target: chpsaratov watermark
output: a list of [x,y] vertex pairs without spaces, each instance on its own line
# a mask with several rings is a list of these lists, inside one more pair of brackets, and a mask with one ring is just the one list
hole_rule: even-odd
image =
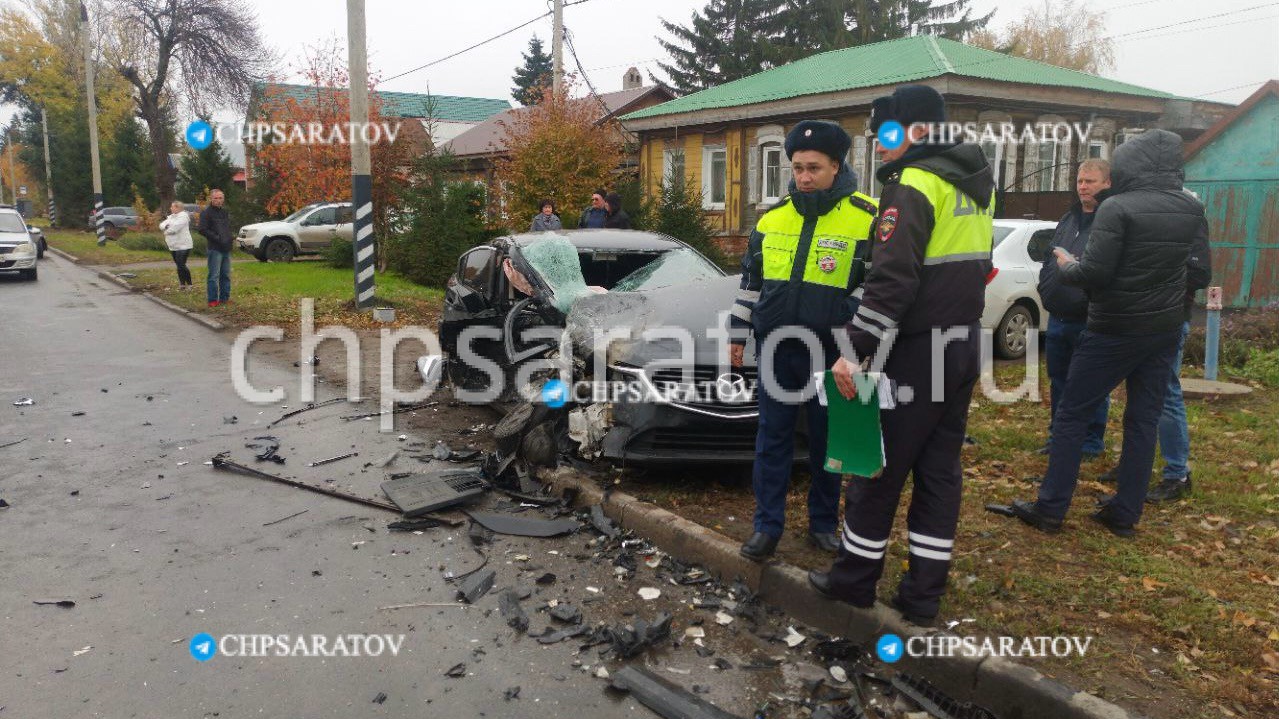
[[394,143],[399,132],[401,122],[337,122],[333,123],[311,122],[306,123],[288,122],[247,122],[219,123],[215,126],[204,120],[196,120],[189,124],[185,132],[185,139],[192,148],[198,151],[207,148],[215,139],[223,145],[239,143],[256,146],[266,144],[320,145],[349,144],[357,138],[372,146],[383,142]]
[[989,636],[985,637],[946,635],[913,636],[905,639],[895,634],[885,634],[876,642],[876,653],[879,659],[886,663],[895,663],[904,657],[919,658],[945,658],[952,657],[975,658],[995,657],[1008,658],[1064,658],[1085,656],[1093,640],[1092,636],[1031,636],[1019,638],[1008,636]]
[[312,634],[301,635],[237,634],[227,634],[217,637],[207,633],[201,633],[194,636],[189,643],[190,654],[198,661],[207,661],[219,654],[230,657],[302,657],[347,658],[397,656],[404,642],[404,635],[378,634],[342,634],[334,635]]

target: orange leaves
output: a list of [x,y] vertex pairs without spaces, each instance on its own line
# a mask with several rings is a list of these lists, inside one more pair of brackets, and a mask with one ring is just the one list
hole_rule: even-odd
[[1153,592],[1161,588],[1166,588],[1168,585],[1148,576],[1142,578],[1141,582],[1144,589],[1149,592]]

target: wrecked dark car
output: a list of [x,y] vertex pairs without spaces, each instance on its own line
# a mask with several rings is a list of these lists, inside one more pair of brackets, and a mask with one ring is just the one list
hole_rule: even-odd
[[[444,369],[461,401],[493,404],[524,421],[549,428],[540,446],[543,457],[568,448],[589,459],[598,457],[640,463],[671,462],[749,463],[753,460],[758,413],[755,395],[756,369],[752,350],[741,369],[727,365],[728,316],[739,282],[684,242],[660,234],[625,230],[574,230],[511,235],[465,252],[447,286],[439,338],[447,358]],[[545,394],[558,378],[567,383],[559,403]],[[798,457],[804,456],[801,436]]]

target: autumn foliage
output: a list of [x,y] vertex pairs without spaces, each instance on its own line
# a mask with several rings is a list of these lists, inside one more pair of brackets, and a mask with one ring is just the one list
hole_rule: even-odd
[[504,203],[507,224],[514,229],[526,231],[541,199],[551,198],[559,209],[564,227],[575,227],[580,209],[587,205],[593,191],[613,185],[613,172],[622,160],[622,139],[619,128],[610,123],[598,123],[605,113],[595,98],[570,98],[568,90],[557,97],[544,89],[544,98],[539,104],[513,111],[510,121],[504,123],[507,136],[508,156],[497,161],[497,180]]
[[[264,142],[253,154],[253,183],[270,183],[264,207],[272,215],[285,215],[314,202],[349,200],[352,191],[351,148],[347,142],[325,143],[273,142],[269,132]],[[335,125],[346,129],[350,121],[349,86],[345,51],[334,40],[328,46],[309,48],[301,73],[312,90],[302,99],[287,93],[277,85],[267,84],[256,107],[255,121],[307,128],[316,122],[325,128],[324,137]],[[371,147],[373,196],[376,223],[394,198],[398,184],[404,182],[406,169],[411,159],[409,144],[402,138],[395,142],[380,141]],[[369,123],[395,125],[400,119],[382,117],[371,74],[369,93]]]

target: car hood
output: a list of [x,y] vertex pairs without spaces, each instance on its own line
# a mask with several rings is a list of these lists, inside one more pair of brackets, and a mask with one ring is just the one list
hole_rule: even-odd
[[593,352],[606,331],[617,333],[620,328],[629,328],[628,336],[611,340],[607,357],[609,362],[643,366],[652,362],[678,360],[681,355],[681,340],[671,337],[643,337],[644,332],[661,328],[687,331],[691,339],[694,365],[715,365],[724,360],[724,350],[719,340],[709,334],[727,329],[727,316],[737,294],[740,277],[726,276],[657,289],[635,292],[613,292],[582,297],[573,304],[566,323],[576,354],[583,357]]
[[31,241],[32,238],[25,232],[0,232],[0,244],[7,245],[14,245],[25,242]]
[[240,231],[249,232],[255,232],[265,234],[276,232],[292,232],[297,229],[293,224],[280,221],[265,221],[267,222],[254,223],[242,226]]

